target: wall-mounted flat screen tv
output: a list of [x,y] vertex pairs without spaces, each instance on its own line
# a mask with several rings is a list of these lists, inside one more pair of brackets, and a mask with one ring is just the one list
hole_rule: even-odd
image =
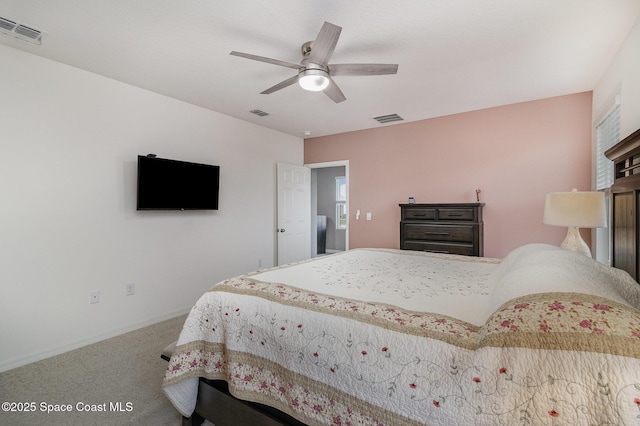
[[147,156],[138,156],[137,195],[137,210],[218,210],[219,188],[219,166],[159,158],[151,155]]

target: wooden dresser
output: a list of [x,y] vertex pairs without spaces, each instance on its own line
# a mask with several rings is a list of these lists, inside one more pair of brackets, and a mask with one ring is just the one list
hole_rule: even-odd
[[414,250],[475,256],[483,256],[483,232],[482,209],[485,203],[471,203],[457,204],[400,204],[401,211],[400,234],[400,249]]
[[611,232],[612,256],[612,265],[629,273],[636,281],[640,281],[640,147],[640,129],[606,151],[605,155],[614,162],[614,182],[611,188],[612,203]]

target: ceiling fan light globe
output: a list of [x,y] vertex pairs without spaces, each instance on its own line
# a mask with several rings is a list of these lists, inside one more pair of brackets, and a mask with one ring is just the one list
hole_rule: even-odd
[[317,69],[312,69],[310,70],[306,70],[302,72],[298,75],[298,82],[301,88],[308,91],[322,91],[327,88],[330,82],[327,72],[323,70]]

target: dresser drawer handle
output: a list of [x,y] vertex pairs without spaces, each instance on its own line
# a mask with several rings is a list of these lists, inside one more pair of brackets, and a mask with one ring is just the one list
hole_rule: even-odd
[[446,216],[451,217],[459,217],[463,215],[462,213],[446,213]]
[[444,250],[424,250],[424,251],[432,253],[451,254],[449,253],[451,252]]
[[427,232],[429,231],[423,233],[426,235],[437,235],[446,236],[451,234],[447,232]]
[[423,216],[427,216],[427,214],[425,213],[413,213],[413,216],[418,217],[418,216],[422,217]]

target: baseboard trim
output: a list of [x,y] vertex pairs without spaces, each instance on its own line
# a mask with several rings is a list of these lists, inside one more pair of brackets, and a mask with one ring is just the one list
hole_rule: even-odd
[[189,307],[158,316],[152,317],[142,321],[122,327],[106,331],[90,338],[78,340],[68,344],[63,345],[22,357],[0,362],[0,373],[67,352],[76,349],[114,337],[148,326],[186,314],[191,310],[191,305]]

